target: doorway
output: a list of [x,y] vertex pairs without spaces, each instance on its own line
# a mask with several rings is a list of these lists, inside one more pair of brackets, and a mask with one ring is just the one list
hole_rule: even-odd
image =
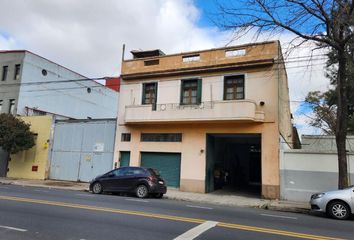
[[206,141],[206,162],[206,192],[222,191],[225,192],[259,196],[261,195],[261,134],[207,134]]

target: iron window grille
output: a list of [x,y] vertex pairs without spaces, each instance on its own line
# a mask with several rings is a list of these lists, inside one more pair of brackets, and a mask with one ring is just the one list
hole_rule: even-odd
[[182,142],[182,134],[180,133],[142,133],[141,136],[141,142]]
[[121,136],[121,141],[124,142],[130,142],[131,140],[131,134],[129,133],[122,133]]

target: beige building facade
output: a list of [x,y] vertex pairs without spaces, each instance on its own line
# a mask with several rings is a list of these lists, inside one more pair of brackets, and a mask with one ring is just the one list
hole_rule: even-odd
[[134,59],[122,61],[121,87],[115,150],[115,166],[138,166],[151,167],[159,170],[169,186],[178,188],[182,191],[200,192],[207,193],[221,188],[232,191],[249,191],[271,199],[279,198],[279,152],[281,147],[292,148],[292,128],[286,71],[284,66],[279,41],[268,42],[177,54],[165,55],[160,50],[132,52]]

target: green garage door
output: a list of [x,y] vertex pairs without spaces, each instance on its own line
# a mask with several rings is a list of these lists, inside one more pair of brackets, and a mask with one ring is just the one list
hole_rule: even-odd
[[157,169],[162,177],[167,183],[167,186],[179,188],[180,184],[180,175],[181,157],[181,153],[162,153],[158,152],[156,153],[146,152],[142,152],[141,155],[141,166],[144,167]]
[[130,165],[130,152],[128,151],[121,151],[120,154],[121,155],[120,162],[120,167],[125,167]]

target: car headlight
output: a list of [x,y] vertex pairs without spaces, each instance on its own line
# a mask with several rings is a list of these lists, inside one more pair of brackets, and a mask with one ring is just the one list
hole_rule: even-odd
[[311,196],[311,199],[316,199],[321,198],[326,194],[324,193],[317,193],[319,194],[315,194]]

